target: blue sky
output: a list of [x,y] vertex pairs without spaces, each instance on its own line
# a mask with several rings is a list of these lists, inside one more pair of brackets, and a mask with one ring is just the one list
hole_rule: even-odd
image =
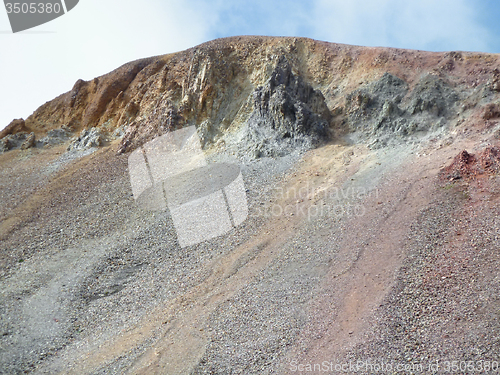
[[500,2],[496,0],[339,0],[279,1],[263,0],[241,1],[215,0],[80,0],[79,4],[67,14],[51,22],[21,33],[12,34],[6,12],[0,7],[0,130],[15,118],[26,118],[41,104],[71,89],[77,78],[87,80],[108,72],[129,61],[139,58],[179,51],[215,38],[236,35],[262,35],[303,36],[326,41],[367,46],[383,46],[438,51],[458,50],[500,53]]

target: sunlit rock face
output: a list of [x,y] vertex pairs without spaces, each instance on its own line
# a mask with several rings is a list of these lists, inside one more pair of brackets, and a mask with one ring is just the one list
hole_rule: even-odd
[[[109,139],[120,141],[119,153],[128,152],[166,132],[188,126],[196,126],[203,149],[222,149],[247,159],[288,154],[291,150],[306,150],[339,136],[350,134],[350,139],[363,140],[375,147],[413,141],[429,134],[452,128],[466,117],[494,102],[498,92],[499,73],[497,57],[486,54],[456,52],[440,53],[383,48],[366,48],[320,42],[303,38],[233,37],[212,41],[179,53],[143,59],[128,63],[107,74],[89,81],[78,80],[72,90],[43,105],[25,121],[21,119],[11,125],[9,133],[34,132],[37,140],[46,137],[50,130],[60,129],[71,132],[74,139],[84,130],[94,128]],[[2,143],[2,151],[21,146],[7,140]]]

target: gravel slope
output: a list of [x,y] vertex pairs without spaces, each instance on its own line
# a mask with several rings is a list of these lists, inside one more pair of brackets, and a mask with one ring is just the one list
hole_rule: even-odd
[[[13,151],[0,159],[3,165],[30,165],[16,174],[16,196],[8,184],[0,185],[2,195],[13,197],[4,203],[10,210],[1,223],[0,373],[149,374],[259,374],[296,373],[299,365],[356,361],[426,364],[450,360],[495,361],[499,353],[498,205],[500,180],[496,175],[476,181],[448,183],[438,180],[438,170],[464,148],[474,151],[484,139],[483,135],[456,139],[452,145],[442,146],[437,142],[371,150],[364,146],[330,144],[305,154],[273,159],[265,158],[242,165],[251,216],[230,234],[184,249],[179,248],[170,216],[165,212],[146,212],[135,206],[128,181],[126,156],[117,156],[113,145],[62,165],[58,148],[45,150],[42,159],[35,150]],[[284,215],[271,214],[277,205],[289,208]],[[1,177],[12,178],[12,169],[0,168]]]

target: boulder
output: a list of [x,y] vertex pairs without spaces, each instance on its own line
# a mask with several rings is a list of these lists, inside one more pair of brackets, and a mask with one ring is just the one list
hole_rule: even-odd
[[494,103],[488,103],[483,109],[483,113],[482,115],[483,119],[488,120],[495,118],[499,118],[500,116],[500,109],[498,105]]
[[25,140],[21,145],[21,149],[23,150],[31,148],[36,146],[36,142],[35,133],[33,132],[31,132],[27,137]]
[[10,134],[0,140],[0,150],[1,152],[5,152],[14,149],[19,149],[26,140],[28,138],[28,134],[24,132],[14,134]]
[[12,147],[12,145],[8,138],[9,137],[5,137],[1,139],[0,140],[0,153],[3,153],[11,149]]
[[70,144],[67,149],[68,151],[77,150],[85,150],[89,149],[93,147],[98,147],[102,145],[103,141],[103,136],[98,128],[94,127],[90,129],[86,129],[81,132],[80,136],[74,139]]
[[24,119],[20,118],[21,119],[16,119],[11,122],[7,127],[0,131],[0,140],[8,135],[11,135],[22,132],[27,132],[28,130],[25,124],[25,123]]

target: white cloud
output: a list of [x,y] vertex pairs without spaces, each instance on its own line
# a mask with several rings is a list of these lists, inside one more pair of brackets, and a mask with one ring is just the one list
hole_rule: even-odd
[[430,50],[464,50],[483,51],[488,49],[488,42],[489,36],[487,30],[475,20],[475,16],[473,3],[465,0],[443,0],[439,1],[431,0],[406,1],[394,0],[317,0],[315,6],[315,23],[314,32],[319,38],[334,42],[359,45],[382,46]]
[[106,1],[98,0],[82,0],[71,12],[51,22],[26,32],[14,34],[7,32],[10,28],[6,14],[0,9],[0,68],[2,72],[0,79],[0,129],[4,127],[14,118],[27,117],[43,103],[71,89],[75,81],[80,78],[87,80],[108,72],[129,61],[140,58],[183,50],[207,40],[209,29],[216,17],[208,6],[203,3],[191,1],[191,5],[181,0],[148,0],[139,2],[135,0]]

